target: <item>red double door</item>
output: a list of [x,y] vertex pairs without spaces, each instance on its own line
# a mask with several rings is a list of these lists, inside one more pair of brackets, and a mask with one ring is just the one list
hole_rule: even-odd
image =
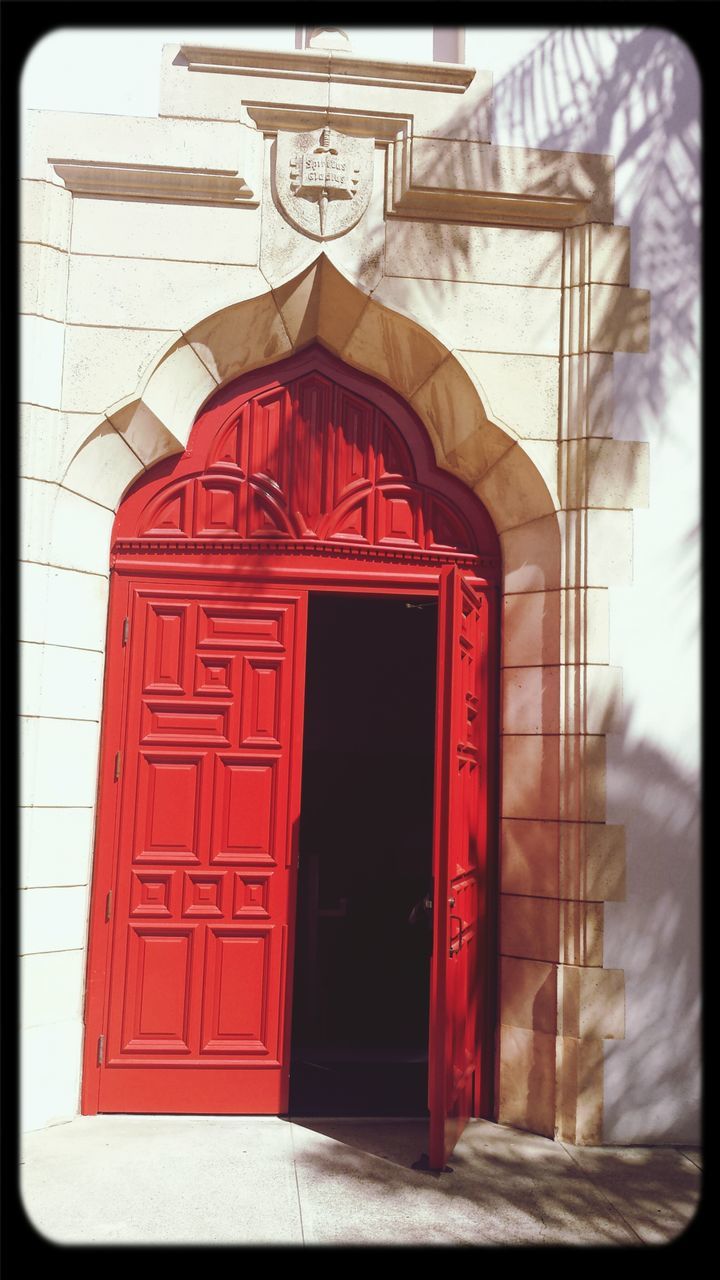
[[[84,1112],[279,1113],[287,1111],[308,589],[217,583],[167,577],[145,582],[130,579],[116,590],[110,625],[122,637],[123,684],[108,690],[98,864],[92,910],[84,1096]],[[488,800],[488,603],[451,567],[440,572],[434,831],[434,941],[431,984],[429,1091],[431,1167],[441,1168],[469,1116],[482,1110],[488,1074],[482,1059],[485,1022]]]

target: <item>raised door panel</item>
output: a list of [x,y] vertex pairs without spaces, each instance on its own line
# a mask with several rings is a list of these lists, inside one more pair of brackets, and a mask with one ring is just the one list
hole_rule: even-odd
[[111,960],[107,995],[106,1040],[100,1072],[99,1110],[271,1113],[282,1109],[287,1073],[284,1058],[292,863],[298,816],[306,602],[304,593],[281,595],[234,587],[220,592],[134,587],[132,599],[126,724],[122,757],[119,838],[113,889]]

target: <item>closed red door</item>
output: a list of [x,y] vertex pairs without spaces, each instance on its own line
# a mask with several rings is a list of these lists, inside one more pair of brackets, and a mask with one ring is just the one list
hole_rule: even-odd
[[125,727],[116,764],[118,794],[117,854],[104,921],[96,914],[95,931],[111,930],[102,1040],[98,1042],[100,1111],[213,1113],[277,1113],[286,1109],[290,934],[300,781],[307,592],[227,584],[215,588],[187,581],[129,586]]
[[474,591],[454,566],[442,571],[439,588],[434,841],[434,924],[429,1055],[430,1168],[442,1169],[469,1119],[479,1108],[486,976],[483,970],[487,905],[487,856],[488,600]]

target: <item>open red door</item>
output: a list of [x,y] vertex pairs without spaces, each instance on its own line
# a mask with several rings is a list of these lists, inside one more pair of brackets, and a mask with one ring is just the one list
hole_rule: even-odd
[[487,678],[488,602],[465,582],[456,566],[442,571],[439,594],[438,629],[435,801],[433,869],[434,883],[434,923],[429,1054],[430,1168],[441,1171],[479,1101],[483,1017],[482,996],[485,984],[482,963],[486,916],[487,820]]

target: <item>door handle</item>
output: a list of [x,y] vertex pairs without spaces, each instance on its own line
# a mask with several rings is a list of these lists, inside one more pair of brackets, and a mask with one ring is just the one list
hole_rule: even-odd
[[463,945],[462,940],[462,933],[463,927],[462,916],[451,914],[450,919],[452,932],[452,921],[454,920],[458,921],[458,936],[459,940],[458,945],[454,948],[451,937],[449,952],[449,955],[451,956],[458,954]]

